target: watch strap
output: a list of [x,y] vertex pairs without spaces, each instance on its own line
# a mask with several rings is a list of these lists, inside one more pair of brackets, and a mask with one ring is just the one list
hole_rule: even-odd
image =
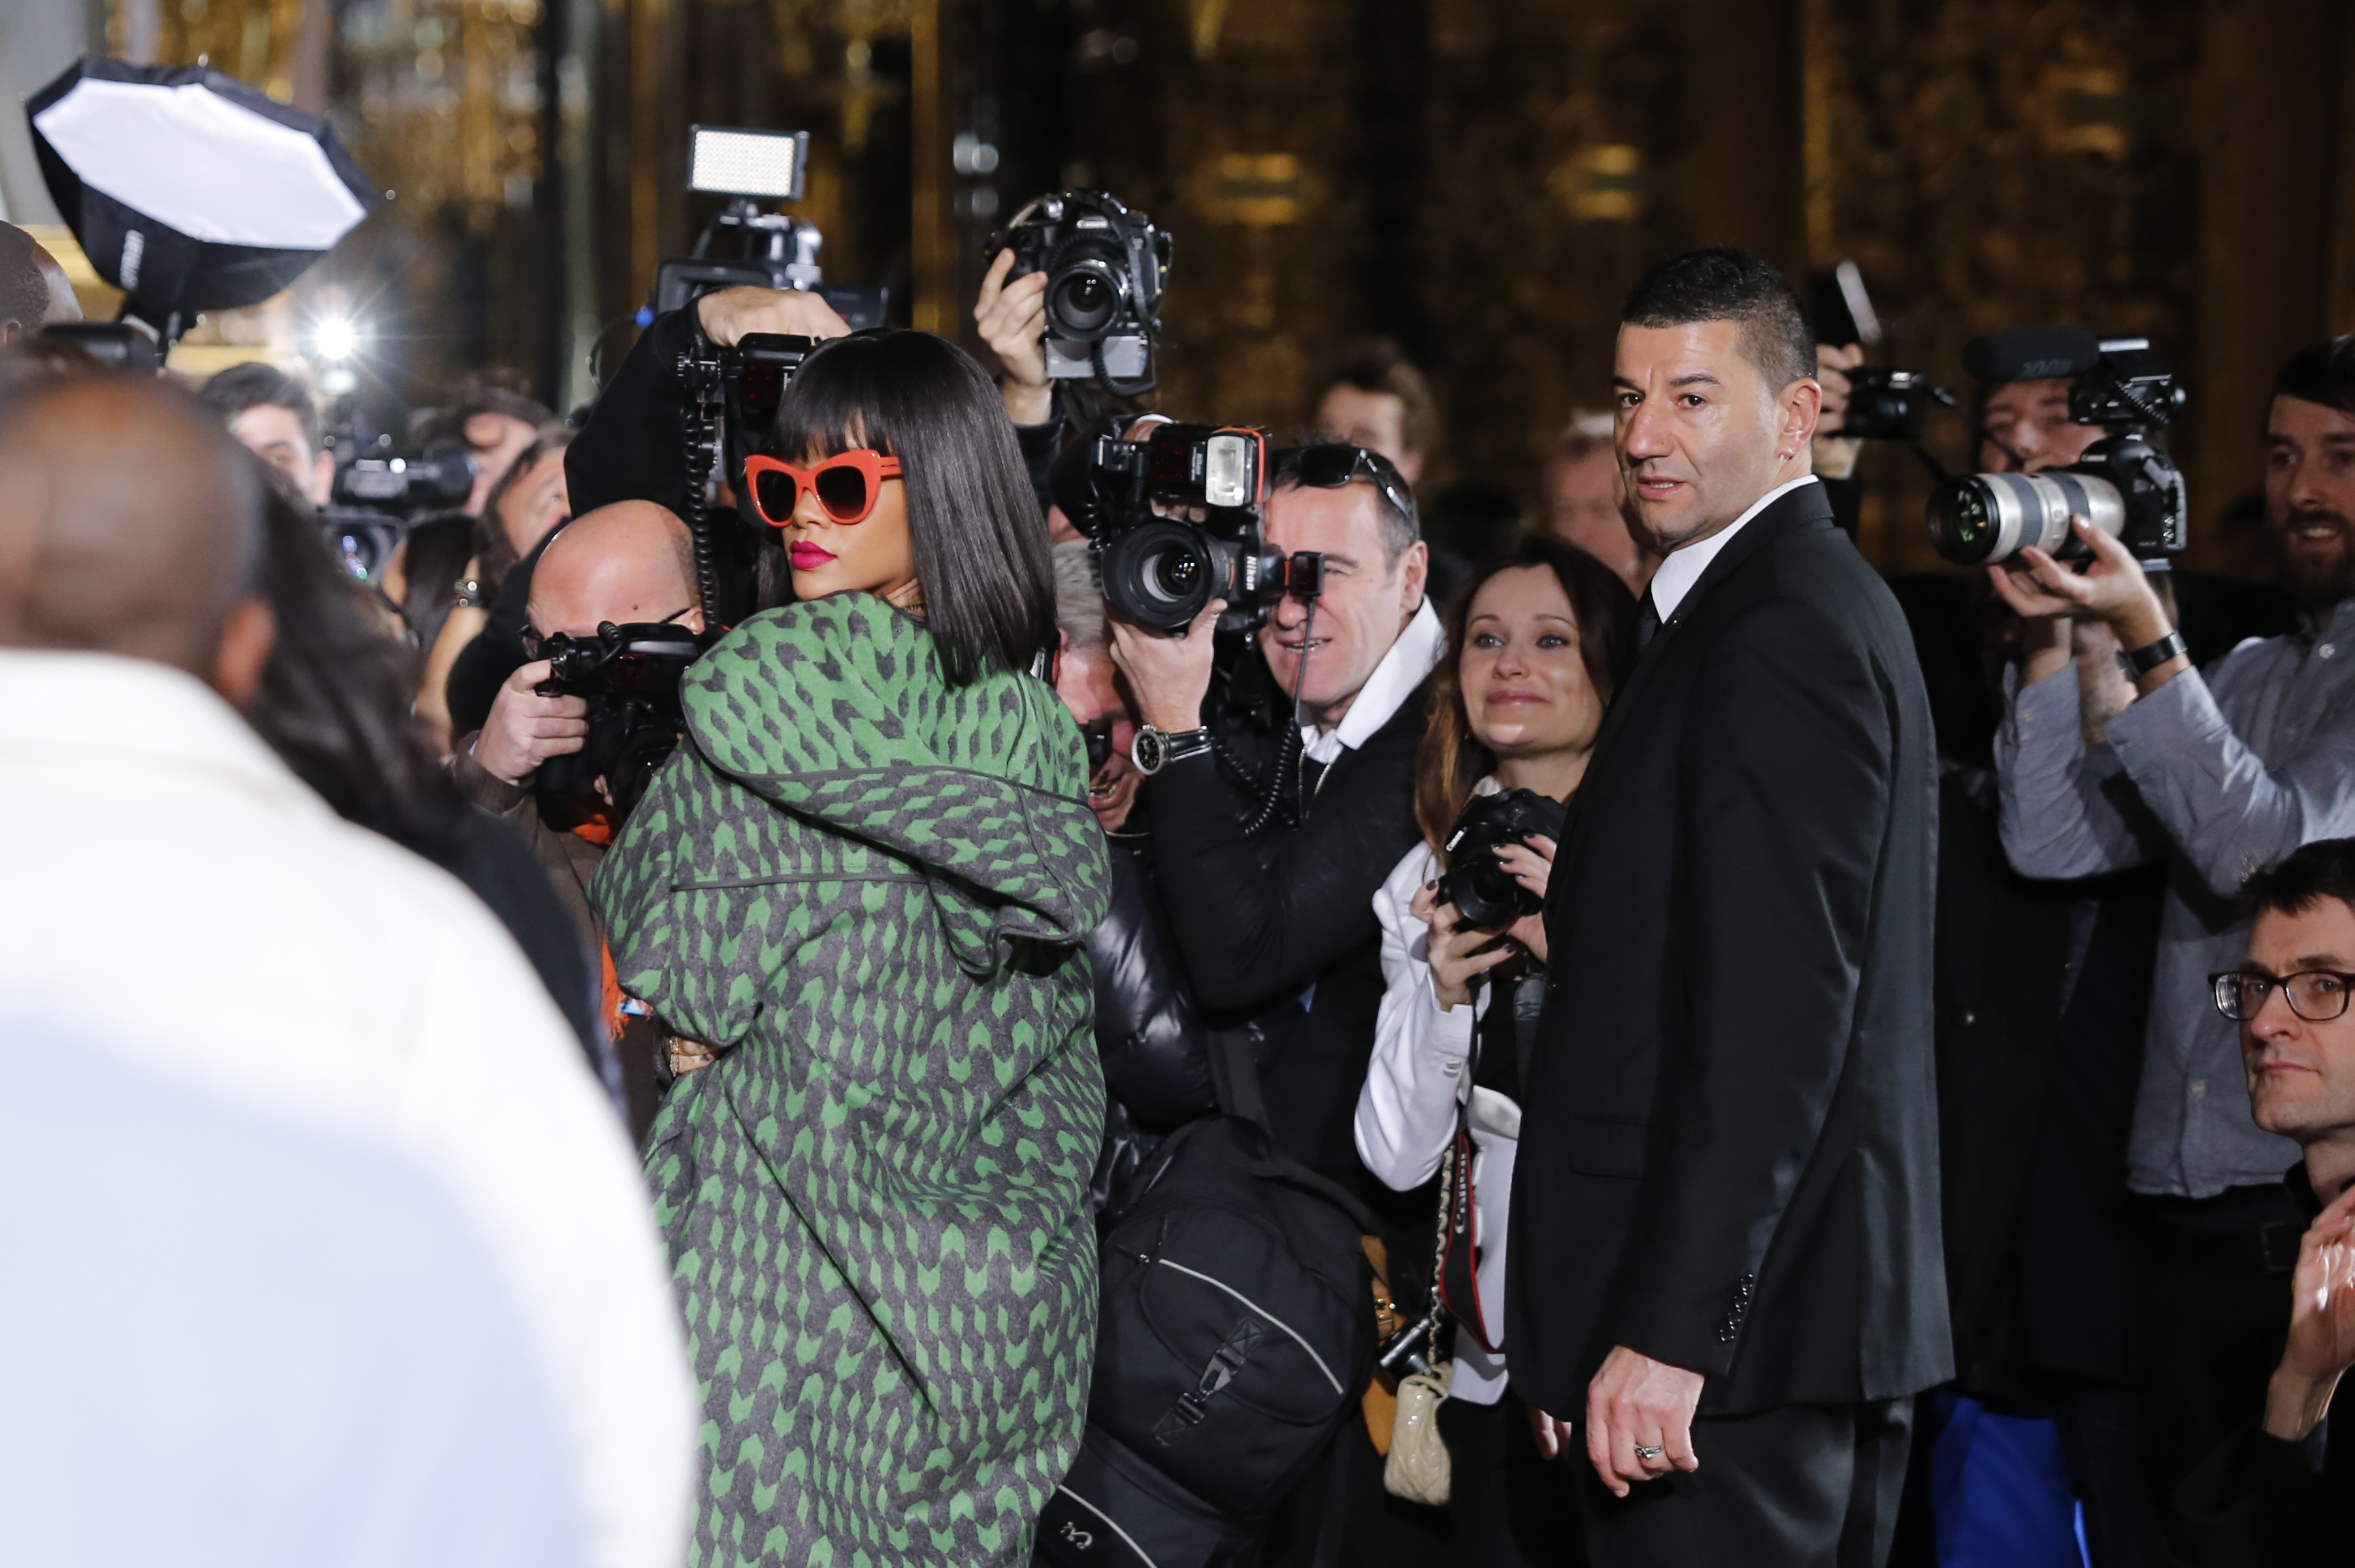
[[2148,674],[2177,656],[2188,655],[2188,645],[2179,631],[2171,631],[2164,636],[2144,646],[2128,651],[2125,656],[2133,673],[2137,677]]

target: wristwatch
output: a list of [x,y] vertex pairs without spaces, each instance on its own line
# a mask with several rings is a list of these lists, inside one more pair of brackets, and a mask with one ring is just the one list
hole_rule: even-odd
[[1170,763],[1209,752],[1212,745],[1209,730],[1205,726],[1173,733],[1167,733],[1147,723],[1138,729],[1132,744],[1131,760],[1141,773],[1149,776],[1156,774]]
[[2171,659],[2188,654],[2188,645],[2179,631],[2170,631],[2167,635],[2144,646],[2127,651],[2124,656],[2136,677],[2148,674]]

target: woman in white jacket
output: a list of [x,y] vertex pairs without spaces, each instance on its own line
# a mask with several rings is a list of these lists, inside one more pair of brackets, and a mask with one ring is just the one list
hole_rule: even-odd
[[[1434,674],[1431,721],[1418,763],[1416,812],[1425,839],[1405,856],[1375,896],[1386,985],[1369,1073],[1355,1115],[1356,1145],[1369,1169],[1401,1192],[1424,1185],[1439,1171],[1463,1117],[1470,1132],[1476,1239],[1476,1300],[1455,1300],[1454,1370],[1441,1420],[1452,1458],[1451,1556],[1455,1563],[1506,1565],[1540,1561],[1571,1526],[1560,1477],[1541,1474],[1522,1412],[1507,1392],[1502,1339],[1506,1221],[1518,1122],[1519,1039],[1534,1026],[1547,947],[1541,915],[1527,915],[1499,932],[1461,926],[1455,904],[1437,901],[1446,839],[1473,795],[1518,788],[1566,802],[1582,775],[1610,697],[1634,660],[1636,602],[1621,581],[1593,558],[1550,536],[1531,536],[1460,591],[1449,619],[1447,651]],[[1540,836],[1495,851],[1500,866],[1541,901],[1556,845]],[[1396,1273],[1427,1275],[1431,1260],[1419,1257]]]

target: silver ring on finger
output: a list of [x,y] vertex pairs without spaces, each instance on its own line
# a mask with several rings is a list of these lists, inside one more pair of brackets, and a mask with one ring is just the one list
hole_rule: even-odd
[[1647,1463],[1656,1462],[1665,1456],[1665,1445],[1636,1445],[1633,1451],[1636,1457],[1640,1461]]

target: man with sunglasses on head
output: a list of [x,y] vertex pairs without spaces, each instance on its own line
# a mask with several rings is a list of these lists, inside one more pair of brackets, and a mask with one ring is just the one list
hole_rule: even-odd
[[2302,1232],[2282,1249],[2286,1266],[2269,1282],[2278,1359],[2247,1355],[2228,1396],[2241,1411],[2239,1427],[2177,1491],[2172,1502],[2200,1560],[2254,1562],[2287,1568],[2341,1562],[2355,1530],[2355,1441],[2332,1437],[2328,1418],[2337,1386],[2355,1360],[2355,838],[2308,843],[2247,880],[2242,900],[2254,917],[2245,956],[2236,968],[2209,976],[2215,1012],[2236,1027],[2253,1118],[2261,1129],[2294,1140],[2303,1157],[2283,1183]]
[[[1236,661],[1222,700],[1213,700],[1215,600],[1182,635],[1167,636],[1114,619],[1112,656],[1128,682],[1142,723],[1135,747],[1156,874],[1189,977],[1212,1024],[1258,1020],[1268,1042],[1259,1065],[1270,1125],[1281,1149],[1365,1200],[1400,1248],[1429,1250],[1429,1207],[1418,1218],[1363,1170],[1352,1137],[1356,1097],[1367,1070],[1383,986],[1373,893],[1417,835],[1412,805],[1414,758],[1426,723],[1426,682],[1443,650],[1443,627],[1424,595],[1428,559],[1412,492],[1388,460],[1355,446],[1327,442],[1275,453],[1264,528],[1271,549],[1324,555],[1323,587],[1314,602],[1284,598]],[[1355,1552],[1367,1525],[1384,1517],[1380,1466],[1360,1423],[1343,1435],[1362,1452],[1351,1478],[1351,1561],[1392,1561]]]
[[[705,621],[697,597],[689,530],[675,514],[651,502],[623,500],[572,520],[545,549],[532,580],[523,641],[528,660],[501,686],[482,731],[458,739],[452,764],[457,787],[473,804],[506,819],[524,835],[589,945],[598,950],[602,939],[584,891],[621,825],[622,811],[607,789],[598,796],[554,796],[533,786],[544,763],[581,752],[589,731],[587,701],[576,695],[541,695],[538,688],[552,676],[547,644],[551,636],[594,637],[602,624],[672,624],[700,634]],[[643,1135],[658,1100],[655,1040],[627,1015],[607,1019],[615,1029],[634,1130]]]

